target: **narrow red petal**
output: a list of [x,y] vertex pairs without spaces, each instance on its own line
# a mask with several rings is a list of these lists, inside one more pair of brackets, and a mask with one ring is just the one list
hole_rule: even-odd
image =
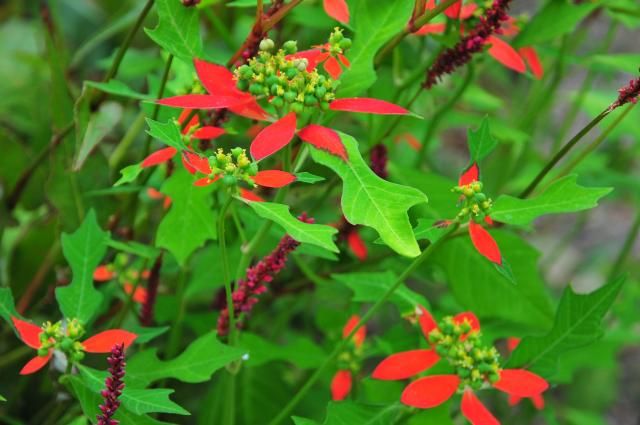
[[192,175],[196,173],[196,168],[188,161],[186,156],[185,155],[181,155],[181,160],[184,167],[191,175],[192,173]]
[[334,57],[329,57],[323,64],[324,70],[330,75],[332,79],[337,80],[342,73],[342,68],[338,60]]
[[350,16],[348,6],[345,0],[324,0],[323,3],[324,9],[327,14],[334,19],[344,24],[349,23]]
[[533,74],[537,79],[541,79],[544,74],[544,70],[536,50],[531,47],[523,47],[518,50],[519,53],[526,62],[531,70]]
[[522,369],[503,369],[500,374],[500,380],[493,384],[495,388],[508,394],[512,394],[521,397],[532,397],[541,393],[548,389],[548,384],[546,380],[535,373]]
[[112,280],[115,275],[115,271],[114,273],[107,265],[99,265],[95,270],[93,274],[93,280],[100,282],[103,282]]
[[[191,119],[187,125],[182,129],[182,134],[187,134],[191,128],[192,127],[199,124],[199,118],[197,114],[196,113]],[[183,109],[178,119],[178,121],[182,126],[187,117],[191,114],[192,110],[193,109]]]
[[403,133],[395,138],[395,142],[398,143],[403,140],[414,150],[418,152],[421,146],[421,143],[413,134],[409,133]]
[[31,374],[36,372],[42,368],[48,363],[51,358],[53,354],[51,350],[46,356],[37,356],[33,358],[28,362],[24,366],[20,371],[20,375],[24,375]]
[[413,33],[417,35],[439,34],[444,33],[444,32],[446,28],[446,24],[444,23],[436,23],[434,24],[426,24],[419,28],[418,30]]
[[460,20],[465,20],[470,18],[477,9],[478,8],[477,4],[473,3],[463,5],[460,12],[459,17]]
[[89,338],[82,343],[86,352],[95,353],[105,353],[110,352],[114,345],[124,343],[126,349],[137,338],[136,334],[120,329],[114,329],[101,332]]
[[537,410],[540,410],[544,409],[545,404],[543,395],[541,394],[537,394],[539,395],[532,396],[531,399],[534,406]]
[[453,319],[454,323],[458,324],[462,324],[463,322],[467,321],[471,326],[472,331],[480,331],[480,324],[479,320],[475,314],[471,312],[464,312],[456,315]]
[[[138,286],[136,288],[132,298],[134,302],[141,304],[145,304],[147,297],[147,292],[144,287]],[[133,289],[133,285],[130,283],[124,283],[124,290],[127,295],[131,295]]]
[[444,13],[448,18],[453,19],[458,19],[460,15],[462,3],[462,0],[458,0],[460,1],[456,2],[447,8]]
[[438,362],[440,358],[438,354],[433,350],[429,349],[418,349],[397,353],[389,356],[382,361],[375,369],[372,374],[373,379],[388,380],[399,380],[408,378],[426,370],[430,368]]
[[320,49],[311,49],[309,50],[300,51],[294,54],[286,56],[286,59],[307,59],[308,63],[306,70],[310,72],[318,66],[322,61],[329,56]]
[[253,178],[254,182],[260,186],[268,187],[273,188],[278,188],[289,185],[296,180],[296,175],[284,171],[276,170],[265,170],[263,171],[259,171]]
[[194,132],[193,137],[197,139],[214,139],[220,136],[225,133],[225,130],[221,128],[210,126],[206,126],[200,128]]
[[189,164],[196,170],[201,173],[207,175],[211,174],[212,170],[209,163],[209,159],[207,157],[201,156],[195,153],[187,151],[183,151],[183,159]]
[[331,388],[332,400],[336,401],[340,401],[346,398],[350,392],[352,387],[352,376],[350,371],[346,370],[339,370],[334,376],[331,383]]
[[298,136],[305,142],[309,143],[317,148],[327,151],[332,154],[340,157],[346,161],[347,159],[347,154],[344,146],[338,134],[335,130],[315,124],[310,124],[299,131]]
[[233,73],[224,66],[208,62],[198,59],[194,59],[194,66],[199,79],[206,91],[212,95],[229,94],[234,94],[241,93],[236,86]]
[[511,337],[507,338],[507,348],[509,352],[511,352],[515,350],[519,344],[521,340],[522,339],[514,337]]
[[408,110],[392,103],[383,100],[371,98],[344,98],[340,99],[336,99],[330,103],[330,110],[367,113],[386,115],[402,115],[411,114]]
[[490,234],[480,225],[471,220],[469,223],[469,233],[473,244],[477,251],[495,264],[500,265],[502,264],[502,257],[498,245]]
[[35,349],[41,348],[41,344],[39,336],[43,331],[39,326],[33,324],[12,316],[11,318],[14,325],[18,333],[21,340],[28,346]]
[[419,306],[420,312],[418,319],[420,326],[424,336],[428,340],[429,333],[438,327],[437,323],[431,314],[423,306]]
[[473,425],[500,425],[500,423],[486,408],[475,395],[471,390],[466,390],[463,395],[461,405],[461,410],[463,414],[469,421]]
[[154,166],[158,164],[163,163],[169,160],[177,153],[177,149],[172,147],[167,147],[156,151],[152,153],[143,160],[142,165],[143,168]]
[[342,54],[338,54],[338,58],[343,65],[348,68],[350,67],[350,62],[348,58],[344,55]]
[[292,112],[279,120],[263,129],[255,138],[252,142],[250,148],[251,156],[257,161],[269,156],[286,146],[294,138],[296,127],[296,114]]
[[[342,337],[345,338],[350,334],[360,321],[360,317],[357,315],[352,315],[343,328]],[[363,344],[366,337],[366,326],[361,326],[356,332],[353,337],[354,344],[359,347]]]
[[217,175],[212,178],[208,177],[201,178],[196,180],[193,184],[194,186],[203,187],[210,185],[217,181],[220,177],[221,176]]
[[458,185],[461,186],[467,185],[471,183],[479,180],[479,169],[478,164],[474,162],[463,172],[459,178]]
[[197,94],[188,94],[161,99],[157,101],[158,104],[171,107],[195,109],[215,109],[228,108],[232,106],[236,106],[246,102],[246,99],[239,99],[236,97],[219,95]]
[[435,375],[423,377],[412,382],[403,390],[401,398],[402,403],[413,407],[424,408],[430,408],[438,406],[448,400],[456,391],[460,383],[460,379],[455,375]]
[[265,199],[264,199],[258,195],[251,191],[243,188],[241,188],[240,191],[240,196],[244,199],[254,202],[265,202]]
[[492,226],[494,225],[494,222],[490,216],[485,216],[484,220],[487,225]]
[[526,72],[526,66],[522,58],[515,49],[506,42],[499,38],[491,36],[486,40],[492,45],[489,49],[489,54],[505,66],[518,72],[522,73]]
[[229,110],[238,115],[251,119],[261,121],[267,120],[269,118],[269,114],[259,105],[255,99],[249,98],[247,101],[237,105],[233,105],[229,107]]
[[[148,188],[147,189],[147,195],[152,199],[157,200],[162,199],[166,196],[163,194],[155,188],[151,187],[150,187]],[[95,273],[94,275],[94,280],[95,278]]]
[[514,406],[518,404],[522,399],[522,397],[520,397],[513,395],[509,395],[508,398],[508,403],[510,406]]
[[357,231],[353,230],[353,231],[349,232],[347,236],[347,242],[349,247],[355,256],[361,261],[367,260],[368,250],[366,245]]

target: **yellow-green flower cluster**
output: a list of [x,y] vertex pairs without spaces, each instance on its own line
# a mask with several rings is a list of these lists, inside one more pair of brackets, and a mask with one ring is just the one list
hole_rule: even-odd
[[462,195],[461,209],[457,217],[461,220],[468,217],[481,221],[486,216],[490,213],[492,206],[492,200],[485,195],[482,191],[483,185],[479,180],[466,185],[456,186],[451,191]]
[[493,347],[488,347],[482,343],[480,331],[472,330],[471,324],[465,319],[463,323],[455,323],[452,317],[448,316],[441,321],[438,328],[429,333],[429,342],[435,346],[435,350],[442,358],[447,360],[461,380],[460,388],[462,389],[468,386],[474,389],[480,389],[487,382],[493,383],[498,381],[500,371],[498,351]]
[[235,70],[238,88],[255,96],[263,96],[271,98],[271,104],[278,108],[288,105],[290,110],[297,113],[302,112],[305,107],[314,107],[318,106],[323,110],[327,110],[331,101],[335,98],[335,91],[338,83],[330,78],[319,74],[317,70],[307,71],[308,60],[304,58],[297,58],[289,59],[285,56],[297,53],[296,41],[287,41],[275,54],[271,52],[274,48],[273,40],[265,39],[260,44],[260,52],[246,64]]
[[333,56],[341,55],[342,54],[351,47],[352,43],[351,39],[344,37],[343,33],[341,28],[336,27],[329,37],[328,52]]
[[70,319],[64,324],[60,321],[53,323],[48,321],[43,324],[42,329],[43,331],[40,335],[41,346],[38,350],[38,356],[46,356],[51,349],[58,349],[66,354],[68,358],[75,362],[82,360],[84,356],[84,349],[79,339],[84,335],[85,331],[81,323],[76,319]]
[[252,178],[258,171],[258,167],[257,163],[251,161],[247,155],[245,149],[237,147],[226,153],[220,147],[215,154],[209,157],[209,161],[212,171],[212,175],[220,176],[223,183],[229,186],[235,186],[239,181],[243,181],[254,187],[255,183]]

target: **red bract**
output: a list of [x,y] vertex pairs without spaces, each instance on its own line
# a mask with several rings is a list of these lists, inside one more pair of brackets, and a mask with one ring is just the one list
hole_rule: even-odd
[[[533,396],[527,397],[521,397],[514,394],[510,394],[508,400],[509,405],[513,406],[517,404],[524,398],[529,398],[534,406],[538,410],[542,410],[544,407],[544,398],[542,394],[538,394]],[[511,352],[516,349],[520,342],[520,338],[512,337],[507,338],[507,351]]]
[[323,65],[323,69],[335,80],[339,79],[343,71],[342,66],[347,68],[350,67],[350,62],[344,54],[340,53],[335,54],[335,56],[330,53],[330,44],[324,44],[322,45],[316,46],[312,49],[303,51],[287,56],[289,58],[302,58],[307,59],[308,63],[307,67],[307,71],[311,71],[321,64]]
[[370,98],[343,98],[332,101],[329,106],[330,109],[336,111],[341,111],[367,113],[385,115],[406,115],[411,113],[404,108],[389,102],[378,99]]
[[338,21],[345,24],[349,23],[350,16],[348,6],[345,0],[323,0],[323,6],[325,11],[329,16]]
[[[338,370],[332,379],[331,386],[332,400],[336,401],[340,401],[346,398],[351,391],[353,378],[353,371],[347,368]],[[361,349],[366,337],[366,326],[361,326],[355,333],[352,338],[354,351],[353,349],[351,354],[346,354],[350,359],[352,355],[356,356]],[[352,315],[343,328],[342,335],[343,339],[348,337],[360,321],[360,317],[357,315]]]
[[250,153],[254,160],[258,161],[273,154],[289,144],[295,135],[296,127],[296,117],[295,113],[291,112],[284,117],[260,131],[250,145]]
[[368,249],[365,243],[359,234],[357,227],[353,226],[353,229],[348,233],[346,238],[348,246],[353,254],[361,261],[366,261],[368,254]]
[[255,202],[265,202],[265,199],[264,199],[255,193],[246,189],[242,188],[240,190],[240,196],[244,199]]
[[498,245],[488,231],[483,228],[483,227],[472,220],[469,223],[469,235],[474,246],[478,252],[497,265],[502,265],[502,257]]
[[[92,353],[105,353],[110,352],[112,347],[116,344],[123,343],[125,348],[131,345],[137,337],[136,334],[120,329],[115,329],[102,332],[95,335],[82,342],[84,351]],[[28,346],[37,350],[42,347],[42,342],[40,336],[43,332],[42,328],[28,322],[22,320],[15,317],[11,317],[13,323],[18,333],[21,340]],[[26,364],[19,373],[23,375],[36,372],[47,364],[53,354],[53,350],[51,347],[45,355],[35,357]]]
[[[423,408],[430,408],[438,406],[448,400],[457,392],[463,394],[461,408],[463,414],[473,425],[484,425],[499,424],[498,420],[487,410],[474,393],[474,389],[480,389],[488,384],[510,396],[525,397],[538,396],[548,388],[547,382],[538,375],[523,369],[501,369],[495,362],[497,351],[492,348],[494,354],[489,354],[494,360],[487,373],[485,362],[476,367],[476,360],[469,356],[469,352],[491,352],[480,346],[478,340],[480,325],[474,313],[468,312],[443,320],[443,327],[439,327],[427,310],[420,306],[419,322],[427,341],[431,344],[431,348],[406,351],[389,356],[378,365],[371,376],[375,379],[400,380],[409,378],[430,368],[442,359],[450,362],[457,372],[462,366],[467,372],[463,374],[431,375],[418,378],[406,386],[401,397],[401,402],[412,407]],[[464,361],[464,365],[453,363],[454,359],[459,362],[462,354],[469,359]],[[458,341],[452,340],[456,334]]]
[[279,188],[290,184],[296,180],[296,176],[290,173],[278,170],[265,170],[257,173],[253,178],[256,184],[260,186],[272,188]]
[[298,132],[299,138],[315,147],[326,151],[341,158],[346,161],[347,159],[347,154],[339,135],[335,130],[315,124],[309,124]]
[[332,379],[330,389],[331,387],[332,400],[336,401],[340,401],[345,399],[351,391],[352,385],[352,376],[351,371],[347,370],[338,370]]

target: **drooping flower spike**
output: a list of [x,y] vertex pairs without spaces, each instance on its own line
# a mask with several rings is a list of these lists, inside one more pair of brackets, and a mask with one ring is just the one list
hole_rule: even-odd
[[[339,369],[334,375],[331,382],[331,387],[332,400],[337,401],[344,400],[349,394],[352,388],[353,376],[358,370],[358,365],[357,358],[360,357],[362,349],[366,336],[366,327],[362,326],[357,330],[352,339],[353,345],[350,350],[342,354],[339,358]],[[360,320],[359,315],[352,315],[344,326],[342,334],[342,338],[346,338],[353,330]]]
[[107,330],[99,333],[81,342],[78,340],[84,335],[84,327],[75,319],[67,320],[64,325],[60,322],[53,324],[47,322],[41,327],[12,316],[11,318],[21,340],[28,346],[36,350],[39,354],[32,359],[21,369],[20,374],[24,375],[34,373],[46,365],[53,355],[54,350],[62,351],[67,357],[68,361],[79,362],[84,356],[84,352],[95,353],[109,353],[115,344],[123,343],[126,349],[137,338],[136,334],[120,329]]
[[495,348],[485,346],[480,339],[480,323],[473,313],[467,312],[451,317],[445,317],[438,323],[424,307],[420,306],[418,320],[423,333],[430,345],[429,349],[418,349],[394,354],[386,358],[377,366],[372,375],[373,379],[390,380],[403,380],[414,376],[429,369],[440,361],[446,361],[455,372],[450,374],[421,376],[405,387],[401,397],[401,402],[409,406],[426,409],[438,406],[450,399],[456,393],[462,394],[461,410],[464,416],[474,425],[499,424],[498,420],[491,414],[475,395],[475,391],[492,387],[508,394],[520,397],[529,397],[541,394],[548,388],[548,383],[538,375],[523,369],[502,369],[499,364],[499,354]]

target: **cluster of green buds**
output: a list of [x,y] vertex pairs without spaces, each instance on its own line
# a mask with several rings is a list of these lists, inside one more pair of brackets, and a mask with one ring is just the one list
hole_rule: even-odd
[[493,347],[489,347],[482,343],[480,331],[474,330],[467,319],[460,323],[455,323],[452,317],[448,316],[440,322],[438,328],[431,331],[428,336],[429,342],[434,345],[436,351],[442,358],[447,360],[461,380],[460,389],[468,387],[475,389],[481,389],[487,382],[492,383],[498,382],[501,369],[499,365],[499,352]]
[[341,55],[342,54],[351,47],[352,43],[351,39],[344,37],[342,29],[338,27],[336,27],[329,37],[328,52],[333,56]]
[[363,352],[363,344],[356,344],[353,339],[352,339],[348,345],[341,354],[337,357],[337,369],[342,370],[348,370],[355,374],[357,374],[361,368]]
[[461,194],[461,209],[457,216],[458,219],[463,219],[469,217],[480,220],[489,215],[492,205],[492,200],[485,195],[482,191],[483,186],[481,181],[475,181],[469,184],[460,186],[455,186],[452,190],[452,192]]
[[220,147],[215,154],[209,157],[209,161],[212,171],[212,175],[219,176],[224,184],[228,186],[235,186],[239,181],[243,181],[254,187],[255,183],[252,178],[258,173],[258,167],[257,163],[251,161],[247,155],[246,150],[237,146],[226,153]]
[[335,98],[335,93],[338,83],[330,78],[319,74],[317,70],[307,71],[308,60],[304,58],[290,58],[286,56],[297,53],[297,46],[295,41],[288,41],[284,43],[281,49],[274,53],[274,42],[270,39],[264,39],[260,44],[260,52],[246,64],[235,70],[238,88],[255,96],[265,96],[271,98],[271,104],[277,108],[281,108],[287,105],[292,112],[301,113],[305,107],[314,107],[318,106],[323,110],[327,110],[331,101]]
[[79,339],[84,335],[85,331],[81,323],[76,319],[72,319],[65,322],[59,321],[55,323],[45,322],[42,327],[43,332],[40,335],[41,346],[38,350],[38,356],[46,356],[51,349],[57,349],[63,352],[72,362],[80,362],[84,357],[84,349]]

